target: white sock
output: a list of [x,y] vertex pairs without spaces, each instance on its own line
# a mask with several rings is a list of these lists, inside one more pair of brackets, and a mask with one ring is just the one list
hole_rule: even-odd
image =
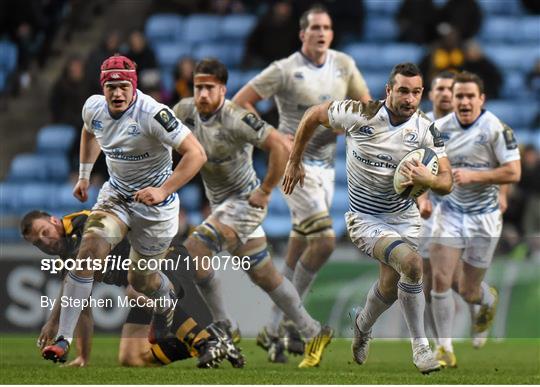
[[[274,303],[271,308],[270,322],[267,325],[267,330],[271,335],[276,336],[278,335],[279,325],[283,318],[283,313],[279,307]],[[295,270],[290,268],[286,262],[282,269],[282,273],[285,278],[292,282]]]
[[299,330],[306,338],[310,338],[318,334],[321,328],[320,323],[312,318],[308,313],[304,307],[298,293],[292,284],[288,279],[284,278],[283,279],[282,283],[275,289],[268,293],[271,298],[278,307],[280,307],[284,314],[295,323]]
[[490,289],[489,285],[485,282],[483,281],[481,284],[482,295],[481,302],[482,305],[486,305],[490,307],[492,306],[495,301],[495,297],[494,296],[489,289]]
[[93,277],[87,278],[81,277],[71,272],[68,272],[63,289],[63,295],[75,301],[67,306],[61,308],[59,322],[59,326],[57,336],[62,336],[71,343],[74,331],[83,307],[73,306],[71,305],[76,303],[76,304],[80,305],[82,301],[89,298],[92,290],[93,282]]
[[226,311],[222,295],[220,280],[216,273],[212,272],[210,276],[201,281],[196,281],[197,286],[201,293],[209,308],[213,318],[213,321],[228,320],[232,323],[233,321],[229,314]]
[[429,345],[429,342],[426,337],[424,327],[424,319],[425,299],[422,284],[411,284],[400,281],[398,283],[398,297],[403,315],[407,324],[410,334],[413,347],[420,345]]
[[452,337],[452,329],[455,312],[455,302],[452,289],[450,287],[447,291],[440,293],[431,290],[432,308],[434,320],[439,339],[439,343],[445,350],[453,352]]
[[168,310],[172,304],[171,289],[172,289],[171,282],[165,274],[160,271],[158,274],[160,276],[161,282],[160,287],[155,291],[148,296],[154,300],[161,299],[165,302],[160,302],[156,303],[155,310],[156,313],[161,314]]
[[361,312],[359,314],[356,323],[361,332],[365,333],[369,332],[379,316],[387,310],[393,304],[395,300],[385,300],[378,290],[378,281],[373,284],[368,293],[365,305]]
[[304,299],[316,276],[317,272],[312,272],[305,268],[301,261],[298,262],[295,268],[292,282],[301,298]]
[[424,314],[424,319],[426,334],[429,335],[427,336],[434,339],[436,345],[440,345],[439,344],[438,338],[439,336],[437,332],[434,320],[431,302],[428,302],[426,299],[426,302]]

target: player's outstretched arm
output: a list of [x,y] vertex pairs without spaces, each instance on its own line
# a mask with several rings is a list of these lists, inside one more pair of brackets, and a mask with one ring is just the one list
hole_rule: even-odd
[[203,147],[192,133],[189,133],[176,150],[182,155],[182,158],[174,170],[171,176],[159,187],[148,187],[136,192],[134,196],[134,200],[141,202],[147,205],[155,205],[164,201],[167,197],[190,181],[198,172],[207,160],[207,157]]
[[297,183],[300,183],[303,187],[304,175],[304,169],[302,163],[302,158],[306,145],[313,135],[315,130],[319,125],[323,125],[329,128],[328,110],[331,102],[329,101],[310,108],[305,112],[297,130],[294,140],[293,148],[286,166],[283,182],[283,187],[284,193],[288,195],[292,193]]
[[250,196],[249,201],[250,204],[256,207],[264,208],[267,206],[272,190],[279,182],[283,175],[289,154],[287,143],[288,140],[280,133],[273,128],[265,140],[261,147],[264,150],[269,153],[268,167],[266,175],[259,188]]
[[496,168],[489,170],[479,170],[455,169],[453,172],[455,182],[459,185],[464,185],[481,183],[486,184],[510,184],[519,182],[521,175],[521,165],[520,160],[515,160],[506,163]]
[[253,87],[248,84],[244,85],[235,95],[232,100],[234,102],[245,109],[250,111],[258,116],[259,115],[254,105],[261,100],[262,100],[261,96],[253,89]]
[[99,144],[96,139],[94,134],[90,133],[84,125],[82,131],[80,145],[80,163],[79,178],[77,183],[73,190],[73,194],[79,201],[84,202],[88,199],[88,191],[90,176],[93,166],[101,151]]

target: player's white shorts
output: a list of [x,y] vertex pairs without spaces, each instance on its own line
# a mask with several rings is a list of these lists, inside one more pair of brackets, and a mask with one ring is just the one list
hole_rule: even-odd
[[484,214],[471,215],[450,210],[448,207],[443,204],[434,221],[432,243],[438,243],[446,246],[463,249],[462,260],[475,267],[485,269],[489,267],[502,230],[502,215],[499,210]]
[[428,260],[429,258],[429,248],[431,244],[432,240],[434,220],[436,217],[440,207],[438,203],[431,203],[433,204],[431,216],[427,219],[421,218],[421,225],[418,251],[422,258]]
[[373,257],[373,249],[377,241],[383,237],[394,237],[399,238],[406,242],[416,250],[418,246],[418,239],[420,231],[420,216],[417,208],[414,205],[405,211],[397,214],[386,214],[374,215],[352,212],[346,212],[345,218],[350,239],[359,249],[371,257]]
[[114,214],[129,227],[127,237],[133,249],[140,254],[146,256],[154,256],[159,254],[168,249],[171,241],[178,231],[179,202],[178,195],[175,193],[168,198],[162,204],[154,206],[148,206],[142,203],[133,201],[128,201],[115,190],[111,187],[109,183],[105,182],[99,193],[97,201],[91,210],[96,210]]
[[304,163],[305,173],[304,184],[302,188],[298,183],[295,187],[291,195],[283,195],[287,203],[290,210],[293,225],[299,225],[303,221],[315,215],[325,212],[329,213],[334,193],[335,172],[334,168],[326,168],[318,166],[309,165]]
[[267,208],[262,209],[251,206],[246,197],[233,197],[212,208],[212,212],[211,217],[215,218],[221,223],[226,225],[234,229],[240,240],[244,243],[253,238],[264,237],[265,233],[261,225],[267,213]]

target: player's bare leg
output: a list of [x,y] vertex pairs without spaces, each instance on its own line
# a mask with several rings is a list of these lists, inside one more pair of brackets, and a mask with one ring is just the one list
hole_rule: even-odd
[[491,287],[483,280],[485,276],[487,269],[477,268],[463,261],[463,268],[462,275],[459,282],[459,291],[464,300],[470,304],[479,305],[479,309],[475,316],[473,323],[473,333],[479,336],[485,343],[485,339],[494,320],[495,315],[498,302],[498,294],[495,288]]
[[423,289],[426,300],[426,305],[424,315],[425,326],[426,332],[433,340],[436,346],[438,346],[438,335],[437,333],[433,315],[432,306],[431,292],[432,288],[432,273],[430,261],[424,257],[423,262]]
[[439,344],[436,351],[437,358],[443,366],[453,368],[457,366],[457,360],[453,350],[452,339],[452,329],[455,312],[455,302],[452,288],[456,271],[459,267],[460,258],[464,250],[435,243],[431,246],[430,253],[430,260],[432,268],[433,286],[431,291],[432,307],[437,332],[439,336]]
[[[45,359],[62,362],[66,361],[75,328],[82,310],[82,302],[90,297],[93,285],[94,277],[93,265],[103,261],[112,248],[127,234],[127,226],[114,215],[94,210],[90,215],[85,226],[85,231],[83,235],[77,258],[78,264],[76,269],[67,274],[62,295],[73,301],[61,309],[58,332],[54,343],[44,348],[42,354]],[[90,257],[90,262],[85,260]]]

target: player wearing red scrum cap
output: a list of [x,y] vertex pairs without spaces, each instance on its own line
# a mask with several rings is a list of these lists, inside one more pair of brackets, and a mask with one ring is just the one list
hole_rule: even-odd
[[[179,200],[176,191],[190,180],[207,160],[203,148],[187,127],[180,122],[169,108],[137,90],[136,64],[125,56],[115,55],[102,62],[100,81],[104,95],[92,95],[86,102],[82,110],[84,124],[81,138],[79,179],[74,189],[74,196],[84,203],[88,198],[89,180],[93,164],[102,150],[105,154],[110,178],[102,187],[97,200],[87,220],[77,258],[82,264],[67,275],[63,288],[63,295],[67,301],[60,312],[59,327],[54,344],[43,348],[43,358],[55,361],[65,361],[77,322],[81,313],[83,301],[90,298],[94,279],[94,267],[105,262],[105,258],[114,246],[127,236],[131,245],[129,256],[131,265],[127,279],[135,290],[155,300],[150,337],[151,342],[168,337],[172,321],[176,296],[169,280],[160,270],[152,270],[147,267],[150,261],[163,258],[178,227]],[[183,156],[176,168],[172,170],[171,147]],[[88,263],[87,256],[92,260],[93,265]]]

